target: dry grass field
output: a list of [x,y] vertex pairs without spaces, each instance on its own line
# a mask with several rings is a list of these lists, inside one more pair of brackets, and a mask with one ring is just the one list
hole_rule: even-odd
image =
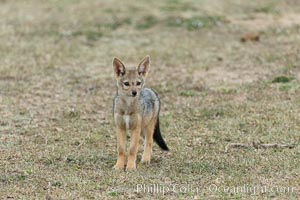
[[[0,0],[0,199],[223,199],[298,199],[300,194],[300,16],[300,2],[296,0],[259,0],[249,1],[227,0],[203,0],[127,1],[107,0],[103,1],[89,0]],[[158,146],[154,145],[152,161],[149,166],[140,164],[142,145],[139,152],[137,172],[116,171],[112,169],[116,161],[116,137],[112,114],[112,101],[115,91],[115,84],[112,68],[112,57],[118,57],[128,65],[135,66],[146,55],[150,55],[152,64],[146,85],[158,91],[162,104],[160,121],[162,133],[171,151],[167,153],[160,150]],[[238,148],[234,143],[248,144],[250,148]],[[262,144],[279,144],[271,148],[263,148]],[[237,187],[247,187],[249,191],[236,191]],[[155,187],[161,191],[145,191]],[[288,149],[279,145],[291,145]],[[261,188],[254,191],[254,187]]]

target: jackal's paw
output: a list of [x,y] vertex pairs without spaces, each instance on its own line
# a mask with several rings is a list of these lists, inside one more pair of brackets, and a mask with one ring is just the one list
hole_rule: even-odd
[[126,171],[132,171],[136,170],[136,164],[127,164]]
[[124,164],[116,163],[116,164],[113,168],[116,170],[120,170],[124,169]]
[[148,165],[150,164],[150,158],[142,158],[141,161],[141,163]]

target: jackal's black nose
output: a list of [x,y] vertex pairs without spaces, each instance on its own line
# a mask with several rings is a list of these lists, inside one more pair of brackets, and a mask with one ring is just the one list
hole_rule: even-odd
[[137,95],[137,92],[136,91],[132,91],[132,95],[135,96]]

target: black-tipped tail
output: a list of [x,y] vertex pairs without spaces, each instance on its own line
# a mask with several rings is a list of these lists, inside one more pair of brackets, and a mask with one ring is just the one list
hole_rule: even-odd
[[159,119],[158,117],[154,131],[153,138],[155,141],[159,146],[162,150],[169,151],[169,149],[166,144],[163,138],[162,137],[160,130],[159,123]]

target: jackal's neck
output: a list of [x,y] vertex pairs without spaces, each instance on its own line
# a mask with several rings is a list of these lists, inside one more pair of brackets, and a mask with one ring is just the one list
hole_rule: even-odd
[[122,103],[123,103],[127,106],[129,107],[137,105],[139,101],[138,98],[138,97],[123,96],[119,96],[120,99]]
[[126,96],[119,95],[118,98],[118,102],[116,106],[117,110],[116,110],[117,112],[122,114],[129,115],[140,112],[139,111],[139,99],[138,97],[134,97]]

